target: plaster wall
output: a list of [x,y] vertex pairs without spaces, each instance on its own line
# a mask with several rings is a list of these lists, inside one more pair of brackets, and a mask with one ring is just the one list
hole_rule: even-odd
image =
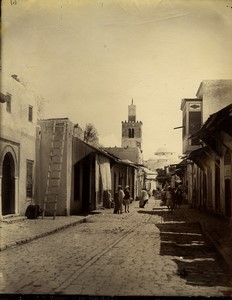
[[57,215],[69,215],[70,211],[71,187],[71,180],[72,164],[71,166],[72,158],[72,140],[73,124],[67,119],[50,119],[46,120],[41,120],[38,122],[40,126],[41,130],[40,137],[40,146],[38,156],[38,161],[40,173],[37,184],[38,184],[38,202],[42,207],[44,202],[47,183],[47,179],[48,171],[52,141],[52,137],[53,125],[55,120],[65,121],[66,125],[66,132],[65,139],[63,156],[61,177],[60,182],[60,187],[58,195]]
[[[4,150],[7,147],[11,147],[15,153],[16,160],[15,163],[16,174],[15,199],[15,214],[24,215],[27,205],[34,201],[34,194],[31,199],[26,197],[26,182],[27,160],[33,161],[33,177],[35,172],[36,160],[36,137],[37,115],[37,107],[36,96],[24,85],[10,76],[5,76],[2,81],[1,92],[5,95],[9,94],[11,99],[11,111],[7,112],[7,103],[0,103],[0,118],[1,122],[0,139],[0,161],[2,162],[5,154]],[[29,105],[33,107],[33,117],[32,122],[28,120]],[[1,171],[2,173],[2,166],[0,166]]]
[[203,123],[207,120],[210,115],[218,111],[223,108],[232,103],[232,80],[204,80],[201,84],[197,93],[197,97],[202,99],[203,111]]

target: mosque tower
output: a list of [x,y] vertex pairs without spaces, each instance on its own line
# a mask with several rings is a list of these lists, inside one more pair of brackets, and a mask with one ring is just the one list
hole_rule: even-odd
[[142,127],[143,123],[140,121],[136,121],[136,105],[133,104],[133,98],[132,101],[131,105],[128,105],[128,121],[122,121],[122,130],[121,147],[139,147],[141,151],[142,147]]

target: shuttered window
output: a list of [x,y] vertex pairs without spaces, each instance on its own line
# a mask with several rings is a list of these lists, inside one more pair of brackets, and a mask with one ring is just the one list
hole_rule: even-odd
[[33,166],[34,162],[30,160],[27,160],[27,165],[26,182],[26,197],[31,198],[32,198],[33,184]]
[[[189,134],[192,134],[199,130],[201,127],[201,112],[189,112]],[[198,145],[199,143],[199,138],[196,137],[191,139],[191,145]]]
[[9,113],[11,113],[11,95],[7,93],[6,100],[7,98],[6,103],[6,111]]
[[33,107],[29,105],[28,116],[28,121],[32,122],[33,120]]

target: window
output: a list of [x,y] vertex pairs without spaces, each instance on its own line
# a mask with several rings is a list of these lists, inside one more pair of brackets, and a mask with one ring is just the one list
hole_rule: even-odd
[[189,133],[192,134],[194,133],[201,128],[201,112],[189,112]]
[[28,121],[32,122],[33,120],[33,107],[29,105],[28,116]]
[[7,93],[6,98],[7,98],[6,103],[6,111],[9,113],[11,113],[11,95]]
[[[201,112],[189,112],[189,134],[193,134],[201,128]],[[196,137],[191,139],[191,145],[198,145],[199,143],[200,142],[198,137]]]
[[129,135],[128,133],[129,137],[130,138],[134,138],[134,129],[129,129],[128,131]]
[[27,166],[26,179],[26,197],[31,198],[32,198],[33,184],[33,166],[34,162],[30,160],[27,160],[27,164],[26,168]]
[[183,123],[182,136],[184,138],[186,134],[186,112],[183,117]]

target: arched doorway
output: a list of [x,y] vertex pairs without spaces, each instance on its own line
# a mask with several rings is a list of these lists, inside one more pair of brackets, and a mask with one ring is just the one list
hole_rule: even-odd
[[7,152],[5,155],[2,166],[2,215],[13,214],[15,213],[15,166],[13,157],[11,153]]

